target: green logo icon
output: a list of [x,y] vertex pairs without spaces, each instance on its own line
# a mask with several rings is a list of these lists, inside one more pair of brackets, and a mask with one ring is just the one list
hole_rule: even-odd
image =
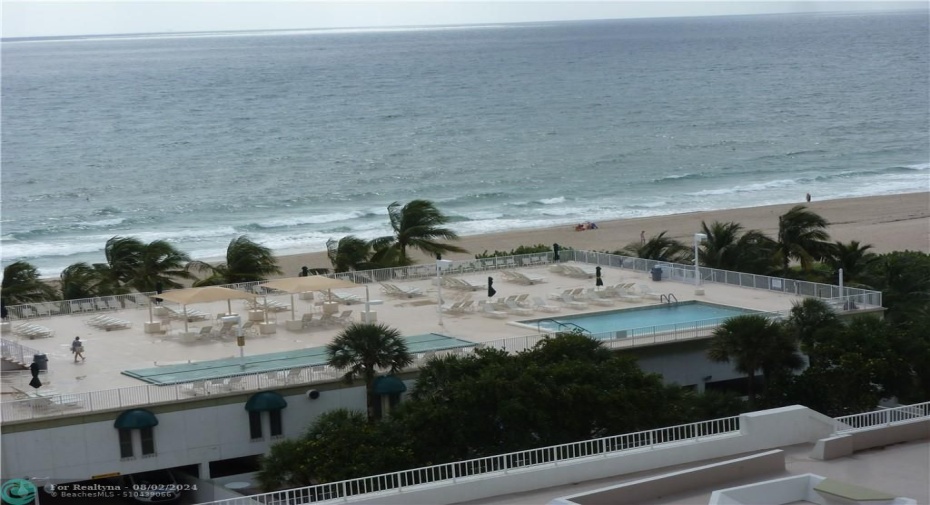
[[31,503],[35,500],[37,492],[37,488],[32,482],[22,479],[9,479],[0,486],[0,496],[4,503],[11,505],[27,505]]

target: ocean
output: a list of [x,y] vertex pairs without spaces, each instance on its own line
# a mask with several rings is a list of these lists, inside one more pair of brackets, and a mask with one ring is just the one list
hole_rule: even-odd
[[325,250],[325,241],[351,234],[367,239],[389,234],[387,205],[428,198],[453,219],[451,226],[460,236],[562,224],[802,201],[808,191],[818,200],[930,190],[930,30],[925,9],[921,12],[781,15],[622,20],[398,29],[189,34],[2,41],[2,172],[0,230],[2,265],[26,259],[50,277],[78,261],[102,262],[104,242],[115,235],[167,240],[197,259],[222,257],[231,238],[244,234],[282,254]]

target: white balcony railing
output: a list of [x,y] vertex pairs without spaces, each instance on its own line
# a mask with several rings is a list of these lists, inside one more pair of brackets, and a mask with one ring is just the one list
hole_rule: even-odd
[[911,405],[880,409],[875,411],[849,415],[835,418],[834,432],[838,434],[889,425],[900,424],[930,419],[930,401]]
[[630,450],[652,448],[664,444],[694,442],[710,437],[726,436],[740,432],[738,416],[724,418],[595,439],[457,462],[431,466],[355,479],[281,491],[216,501],[204,505],[300,504],[337,499],[343,500],[349,497],[371,493],[401,493],[408,487],[426,484],[451,484],[460,479],[494,475],[516,470],[523,470],[585,458],[598,456],[602,457]]

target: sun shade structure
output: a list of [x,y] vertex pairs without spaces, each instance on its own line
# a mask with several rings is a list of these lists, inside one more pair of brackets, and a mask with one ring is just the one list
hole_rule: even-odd
[[273,280],[262,284],[262,287],[286,292],[291,294],[291,305],[292,319],[295,319],[295,314],[293,294],[303,292],[329,290],[335,288],[349,288],[358,286],[357,284],[346,280],[317,275],[306,277],[295,277]]
[[[228,301],[228,313],[232,313],[231,304],[231,299],[241,299],[254,300],[258,295],[233,289],[216,286],[207,286],[209,287],[190,288],[186,289],[169,291],[151,296],[153,298],[174,302],[182,305],[184,313],[186,314],[186,305],[196,303],[206,303],[224,300]],[[184,317],[185,332],[188,332],[188,317]],[[150,312],[150,320],[153,318]]]
[[159,422],[153,413],[145,409],[133,409],[121,413],[114,422],[114,427],[118,429],[139,429],[157,426]]

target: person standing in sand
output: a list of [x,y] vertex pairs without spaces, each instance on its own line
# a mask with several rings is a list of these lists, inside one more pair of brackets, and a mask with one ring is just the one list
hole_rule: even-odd
[[641,244],[643,244],[643,246],[646,242],[645,231],[643,230],[640,235]]
[[80,356],[81,361],[86,361],[86,358],[83,356],[84,348],[79,336],[76,336],[71,346],[72,353],[74,354],[74,362],[77,363]]
[[811,201],[811,195],[810,193],[806,193],[806,200],[809,204]]

